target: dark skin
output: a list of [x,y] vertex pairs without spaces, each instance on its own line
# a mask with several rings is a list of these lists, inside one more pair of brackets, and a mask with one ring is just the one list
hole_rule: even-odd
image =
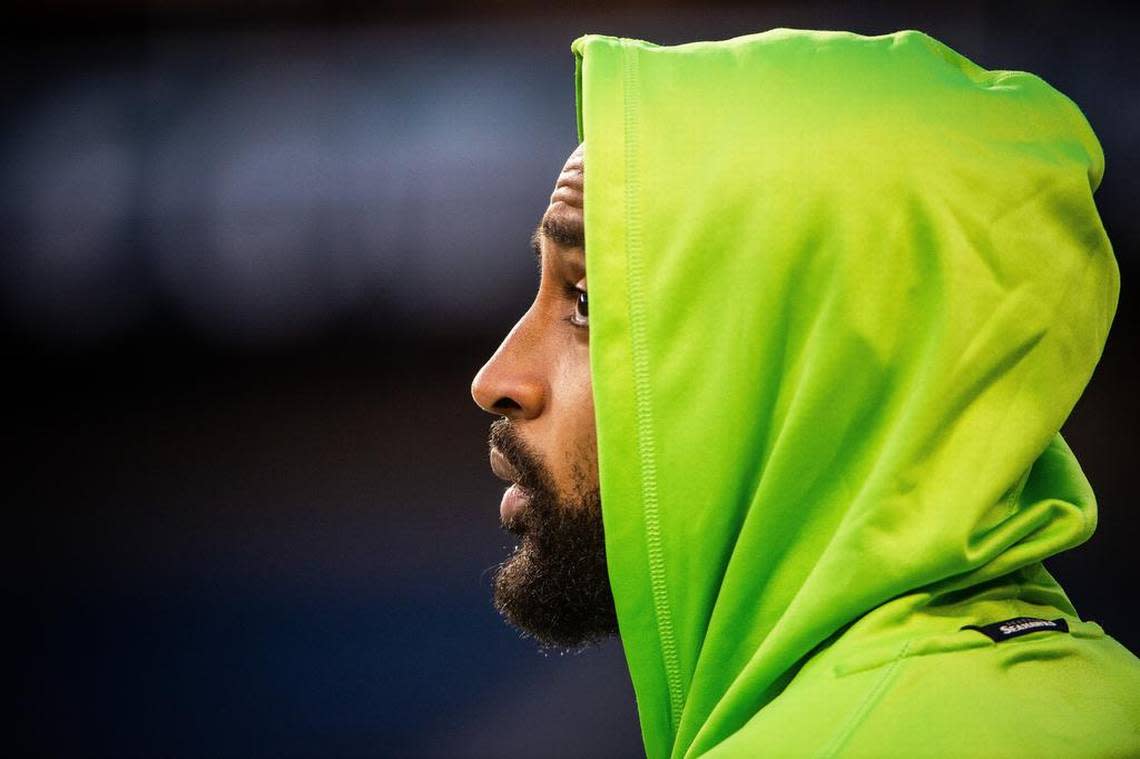
[[[542,457],[562,494],[568,496],[597,487],[596,435],[589,358],[588,316],[581,316],[580,295],[568,293],[567,287],[586,292],[585,250],[581,241],[583,225],[582,145],[567,160],[535,236],[541,258],[541,277],[536,299],[474,378],[471,393],[476,403],[488,413],[508,418],[520,437]],[[572,465],[578,463],[584,478],[576,478]]]
[[616,620],[606,567],[598,477],[596,436],[589,356],[588,302],[586,292],[583,201],[583,149],[581,145],[567,159],[532,242],[540,261],[541,277],[535,300],[473,380],[472,395],[479,407],[500,418],[490,427],[491,463],[496,474],[510,483],[515,494],[505,499],[500,512],[504,527],[520,537],[522,542],[495,573],[494,603],[509,622],[548,647],[573,648],[616,633]]

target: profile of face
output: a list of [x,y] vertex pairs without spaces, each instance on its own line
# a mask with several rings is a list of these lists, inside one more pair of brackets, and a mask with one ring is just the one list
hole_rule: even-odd
[[577,146],[564,165],[532,243],[542,271],[536,299],[473,379],[471,396],[482,409],[500,418],[491,425],[489,440],[492,470],[501,478],[512,483],[503,496],[499,515],[504,527],[521,539],[518,545],[494,573],[494,604],[506,620],[547,647],[573,648],[594,642],[617,632],[616,614],[607,572],[597,462],[596,434],[589,357],[588,299],[586,289],[583,200],[583,145]]

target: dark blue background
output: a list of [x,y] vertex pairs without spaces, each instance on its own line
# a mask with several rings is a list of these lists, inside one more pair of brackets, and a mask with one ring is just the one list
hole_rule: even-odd
[[488,418],[469,399],[470,380],[532,298],[537,276],[526,244],[563,160],[576,143],[570,41],[583,32],[622,34],[666,43],[733,36],[773,27],[844,28],[868,34],[922,28],[987,68],[1032,70],[1075,99],[1103,140],[1108,166],[1097,199],[1121,266],[1123,294],[1106,356],[1064,431],[1100,498],[1100,526],[1089,544],[1047,562],[1082,613],[1136,651],[1134,462],[1137,452],[1135,271],[1140,85],[1132,74],[1137,27],[1128,16],[1085,4],[964,5],[909,11],[883,4],[590,4],[574,12],[518,3],[379,5],[301,1],[248,6],[205,0],[143,4],[75,1],[8,5],[0,106],[0,342],[5,360],[6,572],[17,703],[7,753],[88,756],[639,756],[641,749],[632,692],[617,643],[577,655],[544,656],[500,621],[490,606],[488,572],[512,546],[497,520],[500,485],[486,465]]

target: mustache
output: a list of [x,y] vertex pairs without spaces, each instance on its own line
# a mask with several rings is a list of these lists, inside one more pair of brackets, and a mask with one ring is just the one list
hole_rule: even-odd
[[552,480],[537,454],[525,442],[507,418],[503,417],[492,423],[488,437],[488,446],[497,448],[518,475],[518,486],[529,493],[553,492]]

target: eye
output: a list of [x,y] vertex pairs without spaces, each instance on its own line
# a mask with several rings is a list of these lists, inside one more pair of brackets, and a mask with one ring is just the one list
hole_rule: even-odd
[[578,298],[573,305],[573,316],[569,318],[571,324],[581,327],[589,327],[589,301],[584,290],[576,287],[575,290],[577,292]]
[[565,319],[575,326],[584,328],[588,326],[588,296],[586,291],[577,286],[567,284],[565,289],[568,298],[573,298],[575,302],[573,314]]

